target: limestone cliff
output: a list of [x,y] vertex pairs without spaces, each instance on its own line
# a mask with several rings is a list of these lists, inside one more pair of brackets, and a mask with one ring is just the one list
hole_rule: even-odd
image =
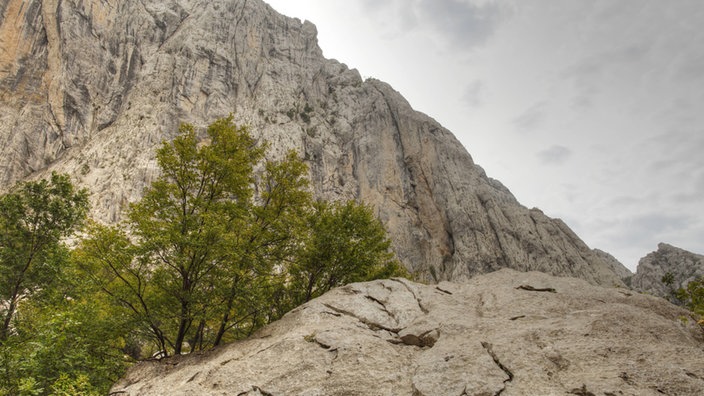
[[259,0],[0,0],[0,185],[7,186],[17,180],[54,170],[72,173],[78,182],[91,189],[95,216],[105,221],[116,221],[126,203],[136,200],[155,176],[154,148],[163,140],[172,137],[181,121],[201,126],[234,112],[237,122],[250,125],[254,134],[271,142],[274,156],[293,148],[302,153],[308,161],[316,195],[331,199],[356,198],[372,204],[389,230],[399,257],[410,269],[424,274],[429,279],[462,279],[504,267],[578,277],[603,285],[621,284],[610,265],[587,247],[563,222],[549,218],[539,210],[523,208],[503,185],[486,176],[452,134],[432,119],[413,110],[400,94],[381,81],[361,79],[357,71],[321,55],[314,24],[284,17]]
[[559,278],[536,272],[520,273],[505,269],[459,284],[443,282],[436,286],[421,285],[400,279],[354,284],[339,288],[298,308],[246,340],[204,354],[140,363],[112,388],[113,395],[413,395],[417,396],[468,395],[704,395],[703,332],[688,312],[661,299],[620,289],[596,287],[574,278]]
[[[687,251],[664,243],[659,243],[657,251],[651,253],[640,259],[636,272],[631,281],[631,285],[634,289],[672,300],[672,291],[686,286],[690,281],[704,277],[704,256]],[[661,280],[668,273],[672,275],[673,284],[667,285]]]

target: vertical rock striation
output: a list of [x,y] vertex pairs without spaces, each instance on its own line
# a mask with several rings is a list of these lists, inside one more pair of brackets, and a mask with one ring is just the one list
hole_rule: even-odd
[[310,167],[315,194],[330,199],[360,199],[373,205],[391,233],[396,251],[406,266],[432,280],[461,279],[505,267],[579,277],[596,284],[621,284],[611,265],[583,243],[563,222],[545,216],[540,210],[523,208],[502,184],[488,177],[451,133],[429,117],[413,110],[400,94],[384,83],[373,79],[363,81],[357,71],[321,55],[315,25],[282,16],[260,0],[51,0],[0,0],[0,184],[5,185],[52,170],[71,172],[79,182],[91,189],[95,216],[105,221],[117,221],[125,204],[138,199],[144,187],[156,177],[154,150],[161,141],[172,137],[180,121],[202,126],[234,112],[237,122],[250,125],[256,136],[270,141],[274,157],[294,148],[304,155]]

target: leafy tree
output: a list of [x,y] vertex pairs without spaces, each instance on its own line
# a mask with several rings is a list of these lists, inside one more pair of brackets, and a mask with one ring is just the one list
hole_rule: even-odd
[[84,221],[88,206],[86,190],[77,190],[66,175],[52,174],[48,180],[32,181],[18,184],[10,193],[0,197],[0,294],[3,320],[0,335],[0,394],[21,395],[61,394],[60,389],[69,389],[63,394],[103,394],[126,366],[120,349],[123,342],[118,333],[123,330],[118,324],[119,313],[111,312],[110,306],[102,303],[99,297],[77,273],[68,247],[61,241],[76,232]]
[[305,234],[306,219],[310,209],[311,196],[308,191],[307,168],[295,152],[289,152],[282,161],[269,161],[265,164],[263,174],[257,180],[255,184],[259,198],[245,217],[242,225],[232,234],[235,239],[231,252],[226,287],[220,289],[222,303],[218,305],[224,309],[220,314],[219,326],[213,342],[216,346],[222,342],[226,331],[232,330],[235,339],[248,335],[259,326],[279,317],[283,314],[272,302],[280,299],[286,278],[285,269],[298,257]]
[[406,272],[390,250],[391,243],[382,224],[374,215],[370,207],[353,201],[330,203],[321,201],[315,204],[313,213],[309,218],[310,237],[299,260],[290,267],[291,283],[290,287],[294,295],[293,304],[298,305],[320,295],[335,287],[348,283],[395,276],[407,276]]
[[[678,289],[676,296],[679,300],[683,302],[686,307],[695,313],[704,318],[704,279],[698,277],[698,279],[691,281],[683,288]],[[704,321],[700,321],[700,324],[704,324]]]
[[291,152],[282,161],[265,163],[262,176],[256,179],[254,170],[264,155],[264,148],[257,146],[245,127],[236,127],[231,117],[218,120],[207,128],[208,144],[200,144],[193,126],[184,124],[173,142],[163,144],[156,154],[163,175],[145,191],[143,199],[131,207],[128,213],[127,228],[134,237],[132,242],[125,232],[115,228],[95,226],[78,251],[84,264],[103,290],[132,312],[135,322],[148,333],[160,352],[179,354],[189,345],[191,351],[217,345],[223,341],[227,332],[248,332],[269,318],[262,306],[274,274],[283,267],[298,248],[296,228],[302,223],[299,219],[310,201],[305,174],[308,170],[298,156]]
[[401,273],[400,267],[389,250],[390,243],[381,225],[368,207],[354,203],[338,204],[313,203],[309,189],[306,166],[295,152],[290,152],[279,161],[263,161],[266,145],[257,145],[246,128],[234,125],[231,116],[209,125],[205,139],[199,139],[193,126],[184,123],[173,142],[163,144],[156,154],[162,175],[145,192],[142,200],[132,205],[122,226],[110,227],[93,224],[75,254],[87,277],[118,306],[129,312],[137,342],[132,343],[131,356],[142,358],[156,351],[162,356],[204,349],[246,336],[259,327],[281,316],[290,308],[340,284]]
[[53,173],[50,179],[22,183],[13,191],[0,198],[0,299],[3,303],[0,309],[3,318],[0,330],[0,344],[10,337],[12,322],[20,300],[44,289],[53,281],[63,262],[63,253],[65,249],[61,239],[72,234],[81,224],[85,217],[88,207],[87,191],[83,190],[76,190],[67,175]]
[[132,207],[128,214],[131,230],[139,239],[138,252],[140,261],[146,261],[153,290],[151,297],[156,299],[151,326],[155,328],[163,351],[172,350],[178,355],[191,332],[204,320],[209,319],[210,295],[209,291],[220,286],[218,276],[228,259],[232,232],[244,226],[244,215],[248,212],[253,193],[251,188],[253,168],[263,155],[263,150],[257,147],[246,129],[233,126],[230,118],[217,121],[208,128],[209,145],[199,146],[193,126],[183,124],[181,134],[171,143],[165,143],[157,153],[157,159],[162,169],[162,175],[145,193],[144,198]]
[[[27,393],[31,390],[37,394],[69,394],[83,395],[104,394],[124,371],[128,363],[124,356],[125,343],[124,334],[129,334],[124,316],[107,302],[85,279],[79,276],[71,262],[67,261],[51,288],[44,290],[42,296],[23,301],[17,315],[12,335],[3,346],[4,355],[0,358],[1,388],[8,390],[10,394]],[[65,389],[65,393],[60,393],[58,389]]]

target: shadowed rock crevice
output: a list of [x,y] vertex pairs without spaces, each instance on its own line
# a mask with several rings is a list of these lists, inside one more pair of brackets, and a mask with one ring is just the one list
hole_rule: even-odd
[[514,374],[502,363],[497,355],[493,350],[493,344],[486,342],[481,342],[482,346],[491,357],[495,364],[507,375],[507,379],[503,381],[505,387],[495,393],[495,396],[501,395],[506,388],[506,384],[510,383],[514,378]]
[[384,302],[380,301],[380,300],[368,295],[366,295],[363,297],[371,301],[372,301],[380,306],[383,311],[384,312],[391,318],[395,321],[397,321],[397,320],[393,312],[387,310],[386,305]]
[[584,384],[579,388],[575,388],[566,393],[579,396],[595,396],[597,395],[593,393],[588,390],[586,385]]
[[402,285],[412,294],[417,303],[420,310],[426,315],[429,311],[423,304],[421,300],[416,293],[412,288],[407,282],[407,281],[401,278],[393,278],[389,280],[402,284]]
[[517,289],[529,291],[542,292],[557,293],[557,291],[553,288],[548,288],[550,287],[544,288],[538,288],[528,285],[521,285],[515,288]]
[[323,304],[328,308],[340,314],[349,316],[354,318],[365,325],[371,330],[376,331],[381,330],[385,330],[397,334],[402,328],[391,327],[372,321],[365,317],[357,315],[353,312],[340,308],[330,304]]
[[249,391],[238,393],[237,396],[276,396],[274,393],[268,392],[262,389],[261,387],[253,385],[251,390]]

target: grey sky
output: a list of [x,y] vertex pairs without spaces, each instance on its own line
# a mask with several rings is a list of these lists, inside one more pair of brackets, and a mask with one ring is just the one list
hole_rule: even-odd
[[698,0],[530,0],[397,0],[342,2],[319,0],[273,0],[268,3],[284,14],[310,20],[318,27],[320,44],[326,57],[335,58],[360,71],[363,76],[382,79],[401,92],[416,109],[432,116],[455,134],[490,176],[502,181],[526,207],[539,207],[550,216],[562,218],[592,247],[608,251],[633,270],[639,258],[656,249],[658,242],[665,242],[699,253],[704,253],[704,28],[704,3]]

